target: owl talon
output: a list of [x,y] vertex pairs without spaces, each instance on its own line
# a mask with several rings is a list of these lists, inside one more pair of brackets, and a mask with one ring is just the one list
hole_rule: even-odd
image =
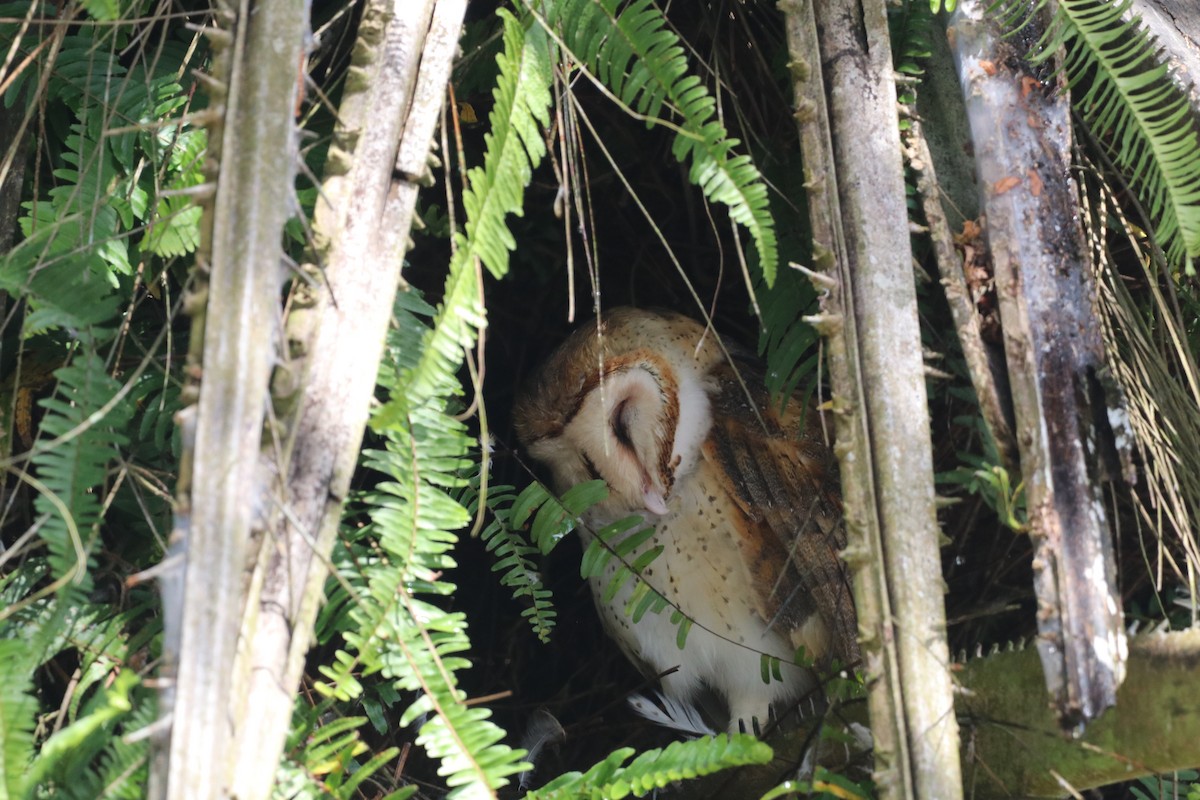
[[760,724],[757,716],[751,716],[748,720],[739,716],[736,720],[736,726],[733,732],[752,735],[756,737],[761,737],[763,729]]

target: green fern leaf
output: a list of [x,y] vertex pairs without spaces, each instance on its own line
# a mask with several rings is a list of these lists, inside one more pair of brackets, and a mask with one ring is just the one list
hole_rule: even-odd
[[[167,196],[158,201],[153,221],[141,243],[142,249],[164,257],[178,257],[194,252],[199,243],[201,208],[187,196]],[[168,161],[169,171],[165,182],[167,191],[180,191],[200,185],[204,180],[202,169],[207,140],[206,130],[187,130],[179,134],[177,140],[159,143],[164,146],[173,146]],[[172,133],[175,127],[171,125],[168,133]]]
[[41,786],[53,777],[60,787],[69,787],[80,780],[86,779],[88,764],[96,752],[100,750],[108,737],[96,736],[100,731],[111,728],[115,721],[127,715],[133,708],[131,693],[140,681],[135,671],[126,669],[120,672],[111,686],[104,688],[90,710],[74,722],[51,736],[42,747],[26,775],[30,786]]
[[[116,288],[120,276],[132,274],[131,236],[140,220],[151,223],[143,242],[151,253],[176,256],[193,250],[198,237],[198,211],[182,196],[151,203],[149,197],[159,189],[180,190],[202,182],[198,150],[204,150],[204,133],[161,122],[176,114],[189,95],[175,78],[174,61],[183,62],[187,52],[170,46],[154,58],[158,72],[152,78],[141,65],[129,69],[120,62],[116,48],[103,36],[74,35],[65,37],[48,82],[48,95],[75,110],[77,116],[53,170],[54,182],[44,196],[24,205],[29,213],[19,221],[26,240],[7,254],[0,265],[0,282],[22,291],[34,272],[66,262],[72,265],[74,279],[60,275],[57,283],[42,281],[41,302],[58,310],[74,308],[58,293],[94,276]],[[53,314],[26,329],[34,333],[52,327],[74,327],[70,321]],[[119,10],[120,3],[99,0],[90,7],[105,17],[109,7]]]
[[506,225],[507,214],[520,213],[525,185],[546,151],[540,130],[549,124],[551,74],[546,36],[539,28],[527,32],[512,15],[502,11],[504,39],[483,166],[470,171],[463,203],[466,212],[465,235],[459,235],[440,309],[431,329],[417,317],[426,307],[413,292],[401,293],[396,306],[397,329],[387,349],[397,360],[380,371],[391,397],[372,420],[372,427],[386,439],[387,449],[366,453],[366,465],[388,476],[366,499],[371,521],[360,535],[376,540],[384,556],[345,577],[356,595],[347,615],[352,626],[343,633],[346,646],[322,672],[331,681],[321,690],[345,698],[363,690],[355,676],[379,672],[418,697],[400,719],[405,726],[424,716],[417,740],[441,766],[453,797],[491,796],[508,776],[528,768],[518,752],[501,743],[503,732],[489,720],[488,709],[466,706],[454,672],[470,665],[462,655],[468,648],[465,619],[423,598],[453,593],[455,587],[442,578],[455,565],[449,552],[472,517],[451,493],[470,485],[466,475],[471,442],[462,423],[447,412],[452,400],[463,392],[455,374],[486,320],[480,303],[476,262],[498,277],[508,270],[508,255],[515,245]]
[[540,789],[526,794],[526,800],[574,800],[578,798],[618,798],[630,795],[642,797],[673,782],[707,775],[723,769],[751,764],[767,764],[774,757],[771,748],[753,737],[740,734],[732,736],[721,734],[714,737],[705,737],[690,741],[675,742],[663,749],[646,751],[626,766],[622,766],[635,752],[629,748],[618,749],[586,773],[566,773]]
[[[595,536],[585,550],[580,567],[581,577],[587,579],[601,574],[615,553],[614,541],[619,543],[630,530],[642,525],[644,519],[639,515],[633,515],[611,523],[595,532]],[[642,541],[653,533],[653,528],[641,528]],[[632,537],[639,537],[639,531],[635,531]]]
[[591,480],[570,487],[560,498],[548,497],[538,510],[532,526],[531,537],[533,541],[543,553],[547,554],[552,551],[555,545],[574,529],[580,516],[589,508],[605,499],[608,494],[608,486],[601,480]]
[[[549,125],[551,75],[548,46],[544,32],[537,28],[526,31],[510,13],[500,10],[504,28],[504,50],[497,58],[500,70],[494,95],[495,103],[489,118],[491,132],[485,135],[486,150],[483,167],[469,170],[463,204],[466,212],[465,235],[458,234],[439,313],[406,379],[410,387],[407,396],[418,406],[421,400],[439,393],[456,394],[462,392],[453,376],[462,361],[464,350],[473,347],[476,334],[487,322],[479,298],[479,286],[475,263],[477,258],[497,278],[507,273],[509,253],[516,244],[504,221],[509,214],[521,212],[525,187],[546,150],[539,128]],[[394,422],[397,409],[386,406],[376,414],[374,423],[384,428]]]
[[[424,597],[450,595],[456,588],[442,577],[455,565],[449,552],[458,540],[454,532],[470,523],[469,511],[452,495],[467,487],[468,452],[472,443],[463,424],[448,414],[446,402],[458,389],[453,370],[435,375],[429,386],[439,393],[426,397],[413,390],[412,371],[393,364],[380,371],[390,384],[392,421],[386,428],[374,423],[387,442],[386,448],[365,453],[366,465],[387,477],[363,499],[372,521],[356,537],[376,541],[385,558],[358,560],[359,568],[344,577],[355,595],[346,615],[352,626],[343,633],[346,649],[337,654],[335,664],[320,669],[330,681],[321,691],[347,699],[363,691],[355,676],[378,672],[395,681],[396,688],[418,695],[400,720],[405,726],[427,714],[416,739],[434,759],[439,759],[453,797],[486,796],[507,782],[505,777],[525,769],[521,755],[500,742],[504,733],[490,721],[487,709],[466,706],[454,673],[470,665],[462,655],[469,647],[463,614],[446,611]],[[431,344],[427,325],[407,307],[425,307],[406,295],[396,304],[397,327],[387,352],[402,354],[421,363],[420,348]]]
[[[148,741],[128,742],[123,734],[105,736],[106,746],[102,753],[94,759],[95,768],[86,772],[70,784],[62,788],[67,796],[81,800],[94,800],[98,798],[117,800],[141,800],[145,797],[149,774]],[[157,715],[157,704],[149,691],[141,691],[134,696],[135,707],[121,723],[125,732],[142,730],[154,722]]]
[[[740,142],[730,137],[716,116],[716,102],[698,77],[688,72],[686,52],[653,0],[565,0],[553,4],[546,21],[578,62],[586,65],[624,104],[646,118],[648,127],[662,122],[659,118],[664,106],[669,106],[680,127],[671,149],[680,162],[690,162],[689,178],[712,201],[727,206],[731,218],[749,231],[757,249],[761,272],[768,285],[774,283],[778,260],[778,247],[765,183],[748,155],[733,155]],[[535,5],[526,0],[527,8]]]
[[87,568],[91,542],[101,518],[101,499],[96,490],[106,482],[108,465],[117,455],[117,448],[128,441],[122,432],[131,416],[124,402],[111,402],[122,386],[106,373],[104,362],[93,352],[82,352],[70,365],[55,372],[59,384],[57,393],[39,403],[48,411],[41,425],[42,435],[60,440],[52,446],[38,450],[33,459],[36,476],[44,487],[35,501],[35,509],[47,519],[39,533],[48,546],[53,577],[70,579],[64,590],[74,585],[84,590],[90,585]]
[[0,683],[0,772],[0,790],[2,798],[24,798],[27,794],[26,775],[33,756],[35,718],[38,711],[37,702],[29,693],[32,683],[33,666],[29,662],[27,643],[21,640],[5,639],[0,641],[0,664],[4,665],[5,673]]
[[[491,571],[502,573],[501,584],[511,589],[515,600],[528,604],[522,613],[541,642],[548,642],[557,615],[553,605],[551,592],[545,587],[534,559],[539,553],[538,549],[527,543],[521,533],[510,526],[510,519],[516,497],[511,486],[490,487],[487,500],[494,519],[480,534],[486,548],[496,559]],[[474,515],[478,501],[477,486],[473,486],[474,498],[468,509]]]
[[88,15],[97,20],[109,22],[121,19],[121,8],[118,0],[82,0],[81,4]]

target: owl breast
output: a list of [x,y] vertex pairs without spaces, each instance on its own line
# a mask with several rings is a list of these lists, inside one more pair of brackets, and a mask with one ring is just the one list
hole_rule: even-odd
[[[621,564],[614,559],[603,574],[590,578],[591,589],[605,627],[627,656],[647,673],[661,675],[665,693],[688,703],[706,686],[724,698],[729,708],[729,728],[750,730],[754,720],[765,726],[770,705],[791,701],[814,685],[810,672],[793,664],[794,652],[787,631],[768,624],[756,606],[757,589],[741,557],[734,529],[749,522],[721,485],[708,462],[701,462],[693,473],[678,479],[666,514],[653,520],[655,532],[642,549],[662,545],[663,551],[642,574],[642,579],[693,622],[682,650],[677,645],[677,629],[669,609],[659,614],[648,614],[635,623],[625,611],[636,584],[629,581],[611,602],[604,599],[605,590]],[[764,683],[761,663],[763,653],[781,660],[781,678]],[[590,519],[593,529],[612,520]]]

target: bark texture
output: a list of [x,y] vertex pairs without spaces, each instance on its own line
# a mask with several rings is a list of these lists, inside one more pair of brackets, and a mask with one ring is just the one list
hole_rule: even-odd
[[[268,797],[289,726],[342,505],[358,455],[414,208],[455,52],[467,0],[371,0],[365,9],[315,221],[319,261],[290,297],[289,315],[281,332],[282,230],[293,202],[296,89],[308,22],[303,0],[262,0],[218,9],[214,43],[221,52],[218,77],[228,76],[228,88],[213,80],[213,160],[217,192],[205,221],[206,250],[198,257],[200,283],[188,306],[194,317],[191,371],[200,380],[198,404],[181,413],[185,444],[173,545],[188,554],[170,758],[154,781],[153,796],[255,800]],[[171,575],[163,575],[167,651],[179,609]],[[171,688],[163,696],[170,713]]]
[[237,798],[268,798],[275,766],[282,752],[317,613],[344,500],[357,460],[396,293],[419,184],[427,175],[430,144],[441,111],[467,0],[371,0],[365,10],[345,95],[338,113],[340,123],[313,225],[322,269],[307,264],[310,280],[297,290],[286,325],[287,352],[273,380],[279,438],[264,448],[263,460],[278,460],[278,479],[246,615],[245,656],[238,670],[249,677],[246,702],[256,710],[240,730],[235,789]]
[[[196,405],[184,410],[185,428],[195,424],[194,443],[182,456],[177,516],[173,539],[186,547],[183,609],[171,608],[164,595],[164,615],[183,615],[166,791],[172,799],[229,797],[236,735],[247,710],[235,669],[254,514],[267,496],[257,462],[270,369],[274,362],[279,318],[278,296],[282,280],[282,231],[291,203],[295,158],[294,100],[307,27],[307,9],[303,0],[245,0],[241,3],[218,2],[211,39],[219,52],[217,70],[226,87],[213,90],[209,180],[216,180],[217,192],[205,216],[196,273],[207,288],[198,288],[188,306],[194,317],[188,370],[194,378],[203,375]],[[167,618],[164,628],[178,623]]]
[[1114,704],[1124,673],[1126,643],[1115,579],[1112,543],[1100,487],[1110,460],[1116,462],[1108,416],[1113,396],[1106,397],[1104,352],[1095,306],[1095,292],[1078,213],[1077,188],[1070,174],[1071,135],[1069,97],[1054,75],[1040,78],[1022,65],[1021,38],[1036,39],[1036,21],[1031,21],[1022,37],[1003,39],[983,0],[962,0],[947,29],[956,57],[971,127],[994,272],[1026,494],[1029,531],[1035,546],[1035,587],[1038,597],[1039,647],[1049,688],[1064,728],[1076,729]]
[[975,302],[964,273],[964,259],[956,252],[953,235],[942,204],[934,161],[924,134],[924,127],[919,120],[913,119],[908,133],[909,163],[918,176],[917,186],[943,288],[982,416],[999,454],[1002,466],[1015,473],[1019,468],[1018,450],[1012,429],[1012,413],[1003,356],[984,340]]
[[838,415],[838,444],[850,545],[845,556],[853,569],[875,744],[876,776],[882,797],[961,797],[958,745],[944,626],[943,590],[934,507],[930,437],[903,179],[895,86],[883,2],[820,2],[784,2],[804,157],[808,166],[818,286],[828,291],[822,316],[813,321],[829,339],[830,369]]

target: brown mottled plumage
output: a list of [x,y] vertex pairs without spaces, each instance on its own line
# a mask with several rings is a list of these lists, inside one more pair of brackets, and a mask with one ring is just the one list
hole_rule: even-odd
[[[760,367],[747,358],[728,363],[712,332],[684,315],[624,308],[605,313],[600,334],[593,323],[578,329],[547,361],[515,409],[517,434],[532,455],[551,469],[558,492],[586,479],[602,477],[610,488],[608,499],[590,510],[584,522],[593,529],[640,512],[656,532],[643,547],[663,546],[663,552],[645,571],[642,578],[695,622],[683,651],[678,650],[669,614],[644,616],[636,625],[624,612],[632,585],[606,603],[602,593],[620,563],[611,561],[607,573],[592,579],[593,592],[607,629],[627,655],[652,675],[679,668],[663,680],[665,692],[686,703],[705,685],[728,701],[731,728],[766,721],[770,705],[792,700],[812,685],[812,674],[790,663],[801,645],[819,666],[835,656],[845,663],[857,661],[856,623],[846,570],[836,553],[846,545],[831,455],[797,401],[782,412],[768,401]],[[759,661],[764,651],[787,663],[782,680],[763,683]]]

